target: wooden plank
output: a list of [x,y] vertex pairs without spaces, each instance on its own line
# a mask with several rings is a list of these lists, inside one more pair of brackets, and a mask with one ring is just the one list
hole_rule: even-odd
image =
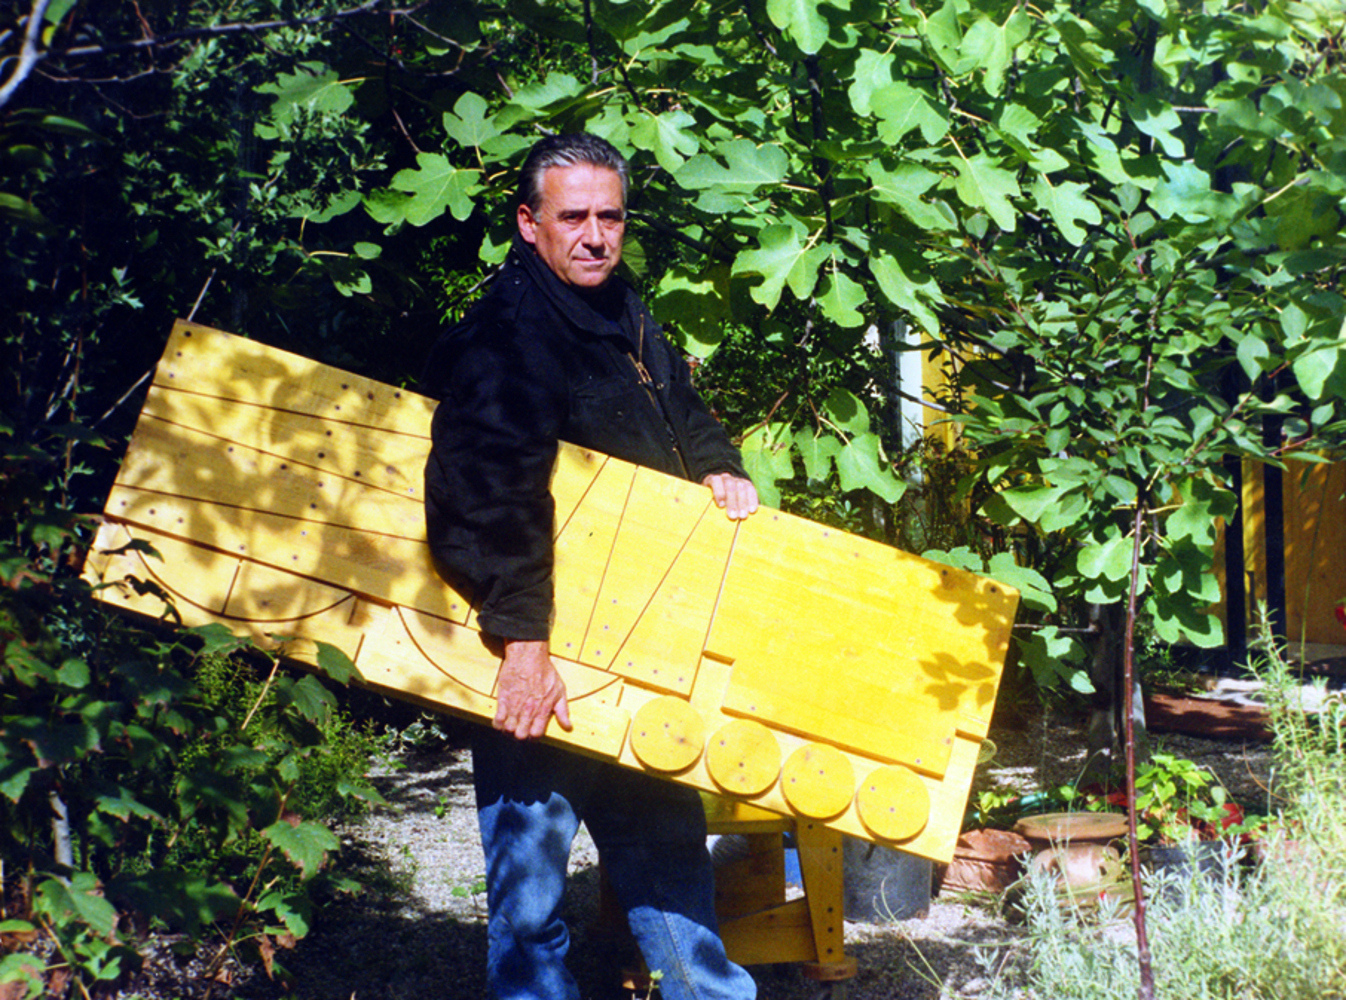
[[743,834],[743,853],[723,863],[717,863],[715,870],[715,888],[716,912],[721,920],[766,910],[785,902],[785,866],[782,834]]
[[[271,514],[319,524],[333,524],[357,529],[371,525],[380,534],[424,540],[424,506],[420,497],[375,486],[356,469],[350,477],[320,469],[284,455],[262,451],[236,441],[156,419],[147,419],[136,429],[133,473],[118,481],[137,490]],[[306,447],[302,439],[295,442],[296,448]]]
[[[178,539],[107,523],[100,528],[85,574],[94,582],[115,581],[130,576],[159,583],[173,600],[182,623],[191,626],[219,623],[252,637],[262,648],[275,648],[277,634],[301,642],[285,642],[286,656],[309,667],[316,664],[315,647],[301,640],[321,640],[344,650],[362,672],[365,685],[434,709],[477,718],[491,718],[496,708],[492,691],[500,660],[482,644],[479,633],[443,620],[438,644],[414,637],[403,620],[405,609],[370,603],[349,592],[326,607],[295,617],[282,606],[264,603],[257,595],[288,595],[294,589],[294,577],[266,566],[241,560]],[[572,662],[557,664],[574,695],[571,700],[573,731],[567,732],[552,723],[547,737],[595,756],[616,758],[625,742],[629,713],[617,707],[612,676]],[[111,558],[103,552],[124,546],[135,536],[147,541],[163,555],[163,566],[191,566],[196,556],[218,563],[227,562],[232,571],[204,575],[159,570],[159,561],[134,550]],[[101,589],[100,599],[115,606],[158,617],[165,607],[159,599],[148,599],[124,584]],[[180,592],[183,580],[249,580],[257,592],[246,596],[234,584],[232,597],[212,588],[211,608]],[[240,615],[217,609],[225,604],[246,612]],[[335,596],[331,587],[322,593],[325,601]],[[257,614],[269,606],[274,617]]]
[[720,922],[720,935],[727,952],[735,962],[746,965],[806,962],[816,958],[816,947],[806,899],[797,899],[767,911],[728,919]]
[[320,365],[307,358],[211,328],[179,320],[175,325],[154,376],[154,385],[186,391],[203,392],[221,399],[259,404],[268,409],[320,417],[356,427],[375,428],[381,432],[390,427],[424,433],[426,439],[435,404],[431,399],[357,375]]
[[348,434],[346,424],[199,393],[154,386],[148,394],[141,416],[252,448],[266,454],[283,456],[287,461],[323,473],[354,479],[409,497],[421,498],[429,425],[412,434],[409,427],[380,428],[377,433]]
[[607,457],[595,452],[571,446],[563,446],[559,450],[551,486],[555,509],[556,534],[560,534],[565,528],[601,472],[607,461]]
[[[673,567],[710,503],[704,488],[636,468],[624,506],[616,518],[616,533],[581,653],[583,660],[606,667],[610,666],[664,578]],[[700,653],[700,641],[688,665],[689,673]],[[711,584],[712,596],[719,588],[719,573]],[[708,601],[703,621],[708,624],[711,605]]]
[[[946,766],[954,732],[960,728],[982,729],[989,718],[1017,596],[996,584],[830,529],[769,512],[739,539],[708,649],[734,661],[735,669],[725,708],[799,733],[827,732],[844,747],[939,774]],[[991,629],[950,629],[947,622],[954,613],[995,624]]]
[[334,524],[326,524],[225,504],[217,504],[114,486],[106,509],[108,515],[174,537],[190,537],[209,548],[238,557],[244,557],[304,577],[389,602],[410,606],[453,621],[464,622],[467,614],[467,602],[437,578],[426,541]]
[[551,648],[556,655],[593,663],[602,659],[583,655],[584,641],[607,567],[621,518],[634,478],[634,466],[609,460],[605,463],[584,495],[583,501],[559,532],[555,544],[555,593],[556,619],[552,629]]
[[[1297,641],[1340,645],[1343,641],[1342,627],[1335,617],[1335,605],[1346,593],[1346,561],[1339,557],[1346,548],[1346,463],[1315,464],[1293,461],[1287,463],[1282,478],[1287,634]],[[1251,578],[1245,613],[1247,622],[1256,622],[1257,608],[1265,603],[1267,589],[1265,491],[1264,466],[1247,459],[1243,463],[1243,495],[1245,574]],[[1221,554],[1212,567],[1224,587],[1224,562]]]
[[809,913],[818,964],[827,965],[845,961],[844,936],[842,849],[842,836],[818,822],[800,821],[795,830],[801,872],[806,897],[809,902]]
[[[658,689],[688,695],[692,691],[714,608],[719,596],[734,537],[734,526],[708,501],[704,489],[639,470],[638,488],[657,478],[676,484],[679,489],[647,492],[670,501],[681,517],[677,530],[664,545],[662,563],[649,556],[644,539],[658,531],[657,508],[645,498],[645,509],[634,515],[628,510],[613,563],[619,569],[606,578],[591,632],[608,629],[624,638],[606,666],[620,675]],[[640,516],[646,519],[641,531],[627,530],[628,522]],[[645,490],[637,488],[636,496],[645,496]],[[620,614],[612,613],[620,603]]]

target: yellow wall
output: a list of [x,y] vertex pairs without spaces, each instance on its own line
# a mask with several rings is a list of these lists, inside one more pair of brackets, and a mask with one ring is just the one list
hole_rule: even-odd
[[[1341,644],[1346,641],[1346,633],[1334,616],[1334,605],[1346,595],[1346,464],[1318,465],[1292,462],[1283,475],[1284,493],[1287,620],[1289,641]],[[1266,591],[1264,491],[1261,463],[1244,462],[1243,476],[1245,574],[1250,600],[1265,601]],[[1248,622],[1255,620],[1250,606]]]

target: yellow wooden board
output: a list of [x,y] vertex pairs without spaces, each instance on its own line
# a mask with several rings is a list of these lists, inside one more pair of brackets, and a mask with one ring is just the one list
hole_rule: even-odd
[[[981,739],[985,736],[1018,598],[1002,585],[770,509],[735,525],[712,505],[707,489],[564,444],[555,466],[557,611],[551,650],[568,686],[574,732],[551,725],[545,738],[717,794],[944,861],[952,855]],[[155,582],[187,625],[221,622],[259,638],[290,636],[286,653],[311,664],[314,639],[334,643],[351,655],[368,685],[427,706],[483,720],[492,717],[499,662],[466,601],[434,573],[424,535],[422,476],[434,403],[428,399],[209,328],[181,322],[174,329],[105,511],[105,522],[84,571],[108,603],[157,618],[166,612],[162,599],[127,584],[128,576]],[[123,548],[134,538],[151,544],[163,558]]]

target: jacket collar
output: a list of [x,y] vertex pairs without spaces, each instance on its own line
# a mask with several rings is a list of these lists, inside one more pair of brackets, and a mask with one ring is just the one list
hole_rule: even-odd
[[636,294],[621,278],[614,275],[603,287],[590,294],[582,294],[560,280],[537,254],[532,245],[515,235],[507,263],[518,266],[547,298],[559,314],[581,330],[595,335],[619,338],[634,345],[634,332],[643,312]]

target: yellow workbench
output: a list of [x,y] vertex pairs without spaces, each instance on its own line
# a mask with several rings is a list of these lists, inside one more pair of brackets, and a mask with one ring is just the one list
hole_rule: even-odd
[[[739,524],[725,518],[702,487],[564,444],[555,470],[557,611],[551,652],[567,683],[574,731],[549,728],[547,739],[793,819],[800,827],[847,833],[942,861],[952,856],[979,746],[987,730],[1018,599],[1015,591],[989,580],[768,508]],[[422,476],[433,401],[216,330],[181,322],[174,327],[111,495],[85,572],[106,602],[155,618],[166,613],[162,600],[127,577],[155,582],[187,625],[220,622],[265,642],[272,635],[291,637],[286,654],[312,663],[315,638],[341,647],[356,663],[366,685],[426,706],[479,719],[492,718],[498,658],[479,633],[472,608],[434,573],[424,535]],[[150,543],[162,559],[127,546],[133,539]]]

